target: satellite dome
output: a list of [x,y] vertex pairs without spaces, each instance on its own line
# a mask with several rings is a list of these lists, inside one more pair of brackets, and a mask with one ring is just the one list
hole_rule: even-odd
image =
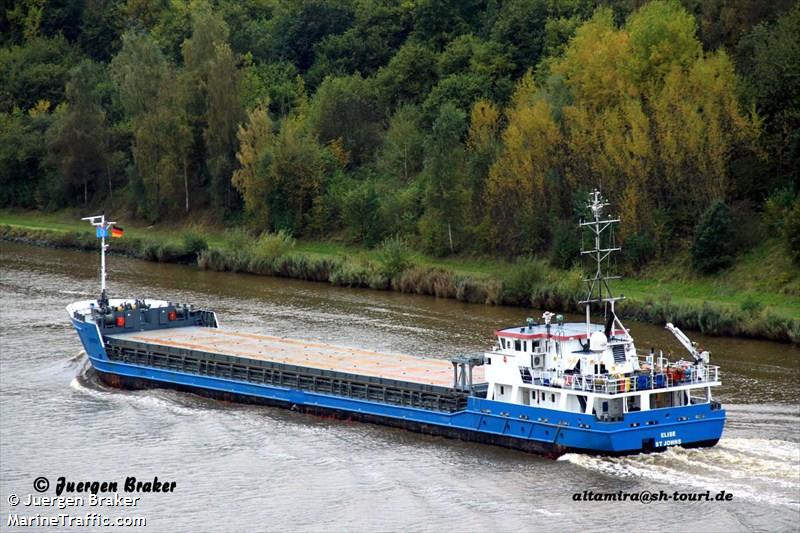
[[598,352],[604,351],[607,345],[607,338],[604,333],[600,331],[595,331],[597,332],[592,333],[589,340],[590,350]]

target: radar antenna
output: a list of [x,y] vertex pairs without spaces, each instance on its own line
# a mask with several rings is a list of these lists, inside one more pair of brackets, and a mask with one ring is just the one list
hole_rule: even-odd
[[588,221],[581,220],[579,224],[580,229],[588,228],[593,238],[593,249],[581,249],[581,255],[591,257],[594,268],[594,276],[583,278],[588,286],[587,297],[578,303],[586,305],[586,319],[587,335],[590,335],[590,316],[592,303],[604,303],[604,317],[609,318],[611,326],[615,321],[627,333],[627,331],[616,316],[614,309],[615,302],[624,299],[622,295],[614,297],[608,281],[621,278],[616,275],[609,275],[604,272],[604,263],[608,268],[613,253],[622,250],[615,243],[613,227],[621,221],[616,218],[604,218],[603,210],[609,205],[598,190],[594,189],[589,195],[589,202],[588,206],[593,217]]

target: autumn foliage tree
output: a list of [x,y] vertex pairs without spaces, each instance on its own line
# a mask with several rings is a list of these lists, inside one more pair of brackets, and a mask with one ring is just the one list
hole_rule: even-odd
[[797,193],[800,102],[798,88],[800,9],[792,2],[661,0],[626,2],[519,0],[497,2],[339,0],[302,2],[209,0],[76,2],[15,2],[0,27],[0,207],[53,208],[82,205],[118,210],[152,221],[203,218],[217,224],[249,224],[252,228],[372,246],[391,236],[433,254],[540,255],[565,268],[576,254],[575,228],[587,191],[600,187],[622,219],[620,236],[628,268],[638,268],[676,248],[688,254],[708,206],[723,202],[735,217],[744,216],[772,228],[770,203],[779,190],[792,203]]

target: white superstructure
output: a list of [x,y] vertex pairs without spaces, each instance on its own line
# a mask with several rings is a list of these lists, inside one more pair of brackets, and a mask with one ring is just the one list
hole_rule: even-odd
[[[594,277],[588,278],[589,296],[583,302],[586,306],[586,323],[564,323],[563,317],[546,311],[538,321],[529,318],[526,325],[496,331],[497,343],[485,356],[485,373],[488,384],[487,399],[597,416],[600,420],[619,420],[628,412],[712,402],[711,387],[720,385],[719,368],[708,364],[709,352],[698,350],[683,332],[671,324],[666,326],[689,351],[693,359],[670,362],[660,353],[639,354],[630,333],[615,313],[614,303],[623,297],[613,297],[607,281],[615,277],[603,275],[603,266],[612,252],[620,249],[613,244],[613,237],[604,239],[604,234],[618,219],[602,219],[602,212],[606,204],[596,190],[589,197],[593,221],[580,223],[592,231],[594,248],[582,252],[595,258],[597,267]],[[592,303],[604,309],[605,325],[591,324],[590,309]]]

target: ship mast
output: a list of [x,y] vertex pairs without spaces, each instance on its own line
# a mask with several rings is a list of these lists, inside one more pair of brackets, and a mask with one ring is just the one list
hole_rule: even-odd
[[89,221],[96,229],[96,236],[101,239],[101,266],[100,270],[101,286],[101,293],[98,302],[101,305],[108,305],[106,289],[106,251],[108,247],[106,243],[106,238],[108,234],[108,228],[117,223],[115,222],[107,222],[104,214],[94,216],[84,217],[81,220]]
[[616,301],[624,299],[624,296],[614,297],[609,284],[609,280],[620,279],[620,276],[606,274],[603,270],[604,263],[610,267],[610,259],[612,254],[621,250],[615,243],[613,231],[613,226],[621,221],[616,218],[603,218],[603,209],[609,205],[604,199],[599,191],[595,188],[589,195],[589,202],[588,206],[593,217],[587,221],[582,220],[579,224],[580,229],[588,228],[593,236],[593,249],[582,249],[581,256],[590,256],[594,265],[594,275],[584,279],[588,286],[587,297],[578,303],[586,305],[586,319],[587,337],[590,333],[590,325],[591,303],[604,303],[604,318],[608,319],[609,312],[617,324],[627,333],[627,331],[616,316],[614,306]]

